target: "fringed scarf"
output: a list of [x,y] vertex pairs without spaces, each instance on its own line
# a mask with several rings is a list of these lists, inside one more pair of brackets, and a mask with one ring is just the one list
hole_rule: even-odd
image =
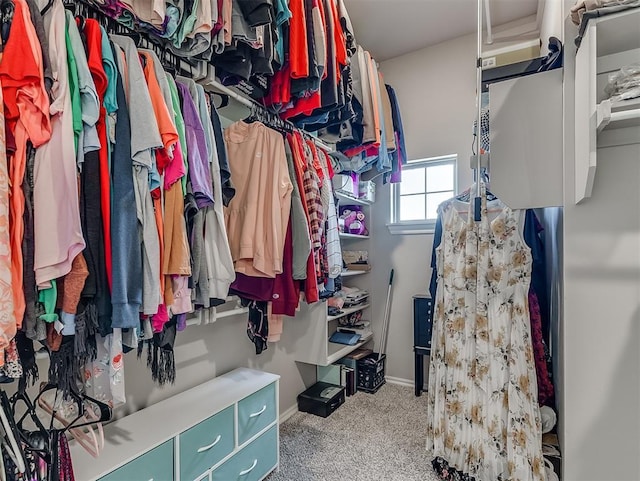
[[173,348],[175,343],[177,322],[176,318],[172,317],[168,322],[164,324],[162,331],[158,333],[154,333],[152,339],[140,341],[138,347],[138,359],[142,354],[144,343],[147,345],[147,366],[151,371],[152,375],[152,379],[160,385],[170,384],[174,384],[176,375],[175,368],[175,361]]
[[72,390],[77,391],[76,381],[80,379],[80,364],[75,356],[74,350],[75,344],[73,336],[62,336],[62,341],[57,351],[51,351],[48,378],[50,383],[56,384],[66,398]]
[[15,338],[18,355],[23,369],[23,374],[19,381],[18,391],[24,392],[28,386],[33,386],[39,378],[39,374],[38,367],[36,362],[33,341],[29,339],[24,331],[20,330],[17,333]]

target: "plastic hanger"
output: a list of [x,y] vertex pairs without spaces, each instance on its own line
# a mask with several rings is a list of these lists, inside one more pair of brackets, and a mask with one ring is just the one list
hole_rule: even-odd
[[74,398],[79,414],[73,420],[67,419],[58,405],[58,391],[56,391],[56,395],[52,403],[46,397],[45,392],[53,389],[54,385],[45,385],[38,398],[38,405],[45,411],[52,415],[52,425],[54,419],[60,423],[63,427],[61,432],[69,432],[88,453],[97,458],[104,445],[104,435],[102,423],[110,420],[112,416],[112,410],[108,405],[85,394],[81,393],[73,393],[72,397]]
[[[86,413],[82,402],[78,403],[78,398],[75,398],[77,408],[81,414],[73,413],[74,417],[70,421],[66,416],[64,403],[66,401],[60,396],[56,386],[55,396],[52,402],[42,393],[52,390],[51,385],[47,389],[43,389],[38,397],[38,406],[51,415],[51,430],[56,431],[69,432],[88,453],[95,457],[99,456],[100,448],[98,439],[93,429],[82,429],[79,427],[72,429],[71,427],[74,422],[80,419],[85,419]],[[56,421],[63,427],[60,429],[54,428],[54,421]]]
[[[50,433],[45,428],[36,412],[34,404],[25,392],[18,391],[11,397],[10,401],[13,413],[15,413],[18,402],[22,401],[26,407],[25,411],[21,418],[15,423],[18,430],[20,437],[29,450],[35,452],[47,462],[50,462]],[[36,431],[28,431],[23,426],[23,422],[28,416],[36,427]]]
[[48,0],[47,4],[44,7],[40,12],[43,17],[50,9],[52,7],[55,0]]
[[15,464],[20,473],[25,473],[26,467],[23,450],[21,444],[18,440],[18,431],[14,421],[8,397],[4,391],[0,389],[0,423],[4,432],[2,439],[2,446]]

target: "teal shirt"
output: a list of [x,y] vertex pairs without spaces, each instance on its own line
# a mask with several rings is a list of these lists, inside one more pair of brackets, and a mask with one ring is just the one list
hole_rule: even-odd
[[74,145],[76,156],[78,152],[79,138],[83,131],[83,123],[82,116],[81,99],[79,87],[79,81],[77,65],[72,46],[68,30],[68,18],[65,30],[65,39],[67,54],[67,58],[69,78],[69,86],[71,98],[72,114],[72,121],[74,136]]
[[103,65],[104,70],[107,77],[107,87],[104,98],[104,106],[108,114],[116,112],[118,108],[116,93],[116,85],[118,72],[113,53],[107,33],[103,27],[101,27],[102,35],[102,44],[101,46]]

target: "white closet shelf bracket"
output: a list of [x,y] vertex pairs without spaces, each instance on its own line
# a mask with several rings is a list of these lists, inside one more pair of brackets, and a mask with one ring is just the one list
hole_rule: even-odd
[[219,92],[227,95],[231,97],[240,103],[250,108],[254,107],[257,103],[241,95],[235,91],[215,80],[211,80],[207,85]]
[[606,100],[597,105],[597,131],[600,132],[608,128],[619,128],[636,127],[640,126],[640,98],[637,98],[619,102],[613,102]]

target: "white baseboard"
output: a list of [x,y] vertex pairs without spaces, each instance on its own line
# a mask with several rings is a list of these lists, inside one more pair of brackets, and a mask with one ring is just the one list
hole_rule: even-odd
[[389,383],[403,386],[414,387],[415,384],[413,380],[395,377],[387,376],[385,376],[385,380]]
[[298,410],[297,403],[289,408],[281,414],[279,420],[280,424],[284,423],[287,420],[299,411]]

